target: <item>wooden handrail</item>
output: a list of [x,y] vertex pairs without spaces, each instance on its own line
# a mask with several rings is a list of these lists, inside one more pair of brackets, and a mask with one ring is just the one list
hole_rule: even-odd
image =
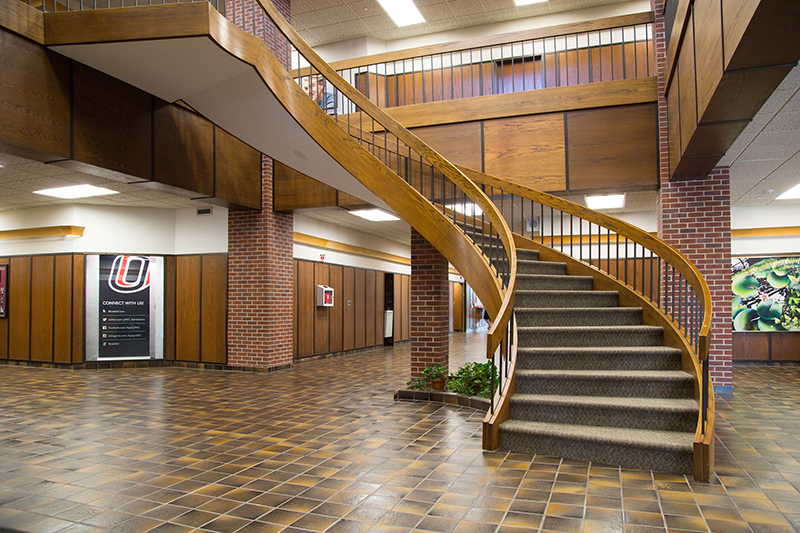
[[517,42],[609,29],[619,27],[651,23],[655,20],[652,12],[643,12],[588,21],[565,24],[516,32],[507,33],[409,49],[375,54],[351,59],[332,62],[330,66],[337,70],[347,69],[420,57]]
[[[502,216],[488,197],[458,169],[380,108],[375,105],[364,95],[345,80],[314,51],[297,33],[270,2],[262,0],[257,1],[273,22],[311,66],[300,70],[295,76],[286,72],[284,79],[300,89],[293,79],[307,70],[320,74],[348,99],[414,151],[422,156],[469,197],[471,201],[481,208],[496,228],[509,256],[512,271],[516,272],[516,259],[513,240]],[[490,315],[498,316],[508,296],[502,294],[496,277],[493,282],[495,289],[490,291],[487,282],[473,278],[473,288],[485,304]],[[389,204],[397,203],[398,197],[385,196],[381,198]],[[382,187],[377,185],[370,188],[380,196],[383,192]],[[468,272],[473,268],[464,268],[468,271],[463,273],[461,265],[456,265],[469,281]],[[427,234],[424,230],[419,233]],[[439,239],[433,238],[431,242]]]
[[496,178],[462,166],[458,167],[474,182],[505,190],[506,191],[577,216],[611,230],[649,248],[670,263],[687,280],[698,295],[702,295],[701,303],[704,315],[699,335],[698,357],[703,361],[708,354],[708,338],[711,322],[711,298],[707,283],[697,268],[680,252],[659,238],[628,223],[616,218],[564,199]]

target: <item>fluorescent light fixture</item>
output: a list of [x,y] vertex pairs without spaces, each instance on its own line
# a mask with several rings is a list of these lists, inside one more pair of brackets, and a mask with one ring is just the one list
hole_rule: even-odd
[[394,216],[379,209],[367,209],[363,210],[358,210],[348,211],[352,214],[368,220],[376,222],[381,221],[390,221],[399,220],[399,218]]
[[63,187],[34,191],[35,194],[38,194],[65,199],[74,199],[115,194],[119,192],[108,189],[84,184],[80,185]]
[[800,199],[800,184],[788,190],[776,198],[777,200]]
[[463,204],[454,204],[446,205],[445,207],[454,211],[458,213],[463,214],[467,216],[481,216],[483,212],[476,204],[472,203],[467,203]]
[[392,19],[398,27],[408,26],[409,25],[422,23],[426,22],[424,18],[415,5],[412,0],[377,0],[385,11]]
[[517,6],[521,6],[533,4],[538,3],[543,3],[547,1],[548,0],[515,0],[515,5]]
[[623,208],[625,204],[625,194],[620,194],[618,195],[585,196],[585,198],[587,207],[598,210],[607,209]]

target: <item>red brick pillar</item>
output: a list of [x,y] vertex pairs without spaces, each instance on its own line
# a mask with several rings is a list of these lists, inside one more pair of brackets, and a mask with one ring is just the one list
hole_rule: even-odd
[[272,159],[262,156],[262,212],[229,212],[228,227],[228,364],[233,366],[277,368],[291,365],[293,356],[293,264],[293,216],[272,211]]
[[661,238],[676,248],[695,264],[705,278],[711,292],[712,308],[712,335],[710,343],[709,358],[710,373],[716,390],[720,392],[732,390],[732,340],[730,195],[729,168],[717,166],[708,177],[662,183],[658,203],[658,233]]
[[411,229],[410,325],[411,345],[411,378],[421,377],[423,368],[439,364],[448,369],[449,359],[449,292],[448,277],[449,267],[448,262],[440,252],[415,230]]
[[655,65],[658,84],[659,146],[660,162],[660,189],[658,199],[658,236],[677,249],[696,265],[705,278],[711,292],[712,302],[712,336],[710,342],[710,373],[717,392],[732,391],[732,350],[731,297],[730,186],[729,171],[727,167],[716,167],[710,175],[683,181],[670,181],[668,110],[665,95],[665,76],[666,50],[665,21],[663,15],[663,0],[650,0],[654,13],[654,43]]
[[[229,212],[228,225],[228,317],[227,332],[229,365],[241,367],[279,368],[291,365],[293,356],[293,217],[273,211],[273,172],[272,159],[262,155],[262,210],[258,212]],[[273,29],[265,20],[260,8],[254,8],[254,0],[226,0],[226,16],[238,26],[270,43]],[[290,0],[272,0],[283,16],[290,20]],[[279,54],[279,58],[284,58],[286,54]]]

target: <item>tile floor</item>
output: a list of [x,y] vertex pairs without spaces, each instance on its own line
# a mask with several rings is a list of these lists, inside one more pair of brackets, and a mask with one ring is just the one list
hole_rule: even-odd
[[[392,401],[392,393],[408,379],[409,346],[400,347],[300,364],[286,371],[264,374],[167,368],[79,371],[0,366],[0,531],[53,532],[303,532],[382,532],[503,533],[529,531],[654,532],[663,531],[780,532],[800,529],[800,367],[736,367],[734,373],[734,394],[718,396],[717,476],[711,484],[696,483],[680,476],[536,456],[481,451],[481,413],[461,406]],[[451,370],[467,360],[480,360],[484,344],[481,332],[452,336]]]

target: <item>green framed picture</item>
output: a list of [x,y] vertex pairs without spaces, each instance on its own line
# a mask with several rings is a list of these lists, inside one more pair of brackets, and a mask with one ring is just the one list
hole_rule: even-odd
[[800,256],[796,257],[772,257],[732,258],[732,319],[734,332],[751,331],[767,331],[771,332],[790,331],[800,331]]

